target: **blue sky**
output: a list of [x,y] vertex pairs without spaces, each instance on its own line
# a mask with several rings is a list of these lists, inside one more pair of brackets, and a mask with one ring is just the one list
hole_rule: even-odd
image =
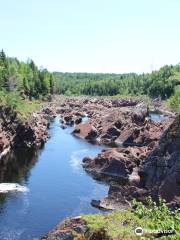
[[32,58],[38,66],[43,66],[52,71],[91,72],[113,72],[117,73],[130,72],[147,72],[160,67],[166,64],[175,64],[180,62],[180,33],[179,29],[180,25],[180,0],[28,0],[0,0],[0,7],[1,11],[0,18],[0,48],[4,49],[8,56],[15,56],[22,60],[27,60],[28,57]]

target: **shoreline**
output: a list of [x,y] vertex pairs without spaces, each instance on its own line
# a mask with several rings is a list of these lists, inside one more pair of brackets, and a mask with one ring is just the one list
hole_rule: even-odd
[[[92,205],[98,208],[105,209],[123,209],[123,206],[131,207],[131,201],[135,198],[145,203],[147,196],[151,195],[153,200],[157,200],[158,192],[155,190],[158,185],[155,181],[163,183],[167,179],[168,182],[169,171],[160,179],[154,179],[154,186],[148,185],[149,178],[144,178],[143,174],[149,175],[150,179],[152,173],[160,170],[156,168],[156,162],[149,171],[147,167],[153,156],[159,148],[162,155],[162,142],[167,141],[167,137],[172,129],[176,128],[179,131],[177,120],[179,118],[169,111],[167,118],[161,122],[156,122],[148,118],[147,104],[137,100],[136,104],[130,101],[124,103],[107,99],[82,97],[72,98],[65,98],[60,107],[61,122],[64,128],[69,125],[75,126],[73,133],[76,136],[87,141],[94,142],[98,139],[101,145],[105,144],[108,146],[121,140],[121,147],[111,147],[101,152],[95,157],[87,157],[83,159],[83,167],[87,173],[96,179],[107,182],[110,187],[109,192],[107,197],[101,200],[96,200],[92,199]],[[56,236],[56,230],[61,232],[64,221],[42,239],[51,239],[47,237]],[[84,123],[76,123],[77,116],[83,116],[83,112],[87,113],[88,120]],[[173,138],[168,137],[169,141],[170,153],[174,142]],[[175,205],[174,200],[176,193],[169,200],[171,206]],[[69,227],[65,227],[63,231],[69,230],[73,230],[73,226]],[[163,197],[166,191],[162,188],[161,193]],[[68,222],[74,222],[74,218],[70,218]],[[161,110],[161,105],[157,109]],[[164,112],[164,107],[162,107],[162,112]],[[166,196],[166,201],[170,196]],[[160,160],[161,155],[157,156]],[[178,145],[175,150],[178,151]],[[173,179],[173,175],[169,177]]]
[[[99,153],[96,157],[86,157],[82,160],[84,170],[94,178],[107,183],[109,186],[108,196],[100,200],[92,199],[92,206],[102,209],[125,209],[131,207],[131,201],[135,198],[145,203],[147,195],[151,195],[155,201],[158,194],[154,188],[155,184],[153,187],[149,185],[149,178],[144,178],[143,173],[151,174],[147,167],[149,163],[148,159],[156,153],[157,149],[161,149],[162,142],[168,137],[170,147],[173,143],[174,139],[169,137],[169,132],[176,127],[178,133],[177,115],[170,114],[161,122],[156,122],[148,118],[149,113],[146,103],[141,101],[137,100],[136,104],[130,101],[114,102],[114,100],[89,97],[75,97],[63,98],[59,97],[53,102],[41,108],[42,109],[31,114],[31,118],[26,122],[20,122],[15,118],[16,124],[12,126],[16,133],[11,136],[11,141],[8,148],[4,148],[1,154],[5,155],[10,150],[17,150],[21,148],[39,148],[45,143],[48,138],[47,130],[50,122],[55,116],[59,115],[61,119],[60,125],[63,129],[70,125],[74,127],[72,134],[86,141],[93,142],[97,142],[101,145],[105,144],[108,148]],[[165,183],[161,190],[162,196],[167,191],[165,187],[169,183]],[[169,173],[168,171],[160,181],[164,181]],[[5,127],[8,129],[11,123],[5,122]],[[153,167],[157,166],[156,162],[150,171],[156,171]],[[115,145],[121,141],[121,146]],[[55,229],[49,233],[55,234]],[[83,122],[84,117],[88,118]],[[62,223],[58,226],[62,227]],[[47,240],[49,235],[47,234]]]

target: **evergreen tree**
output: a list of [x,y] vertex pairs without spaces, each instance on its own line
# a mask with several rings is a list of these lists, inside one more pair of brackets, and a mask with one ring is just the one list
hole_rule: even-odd
[[5,54],[3,50],[1,50],[0,53],[0,88],[3,89],[3,88],[7,90],[8,91],[10,90],[9,77],[9,72],[8,61]]

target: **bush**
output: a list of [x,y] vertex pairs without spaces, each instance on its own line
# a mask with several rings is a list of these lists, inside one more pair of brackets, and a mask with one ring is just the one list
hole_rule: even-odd
[[169,106],[175,111],[178,111],[179,113],[180,109],[180,85],[179,85],[175,87],[175,90],[174,95],[169,98],[168,102]]
[[6,105],[12,109],[12,110],[16,109],[16,108],[18,104],[21,100],[20,95],[15,92],[10,93],[6,94],[6,98],[5,96],[6,101]]
[[[147,198],[148,206],[146,206],[140,202],[133,201],[133,209],[129,209],[120,211],[114,211],[108,214],[104,215],[105,214],[85,215],[83,216],[91,232],[97,231],[99,229],[105,229],[110,239],[139,239],[139,237],[134,232],[137,227],[141,227],[144,231],[140,239],[154,239],[156,237],[160,237],[164,240],[169,239],[180,239],[180,214],[178,210],[174,211],[175,212],[170,211],[166,205],[164,200],[160,199],[158,205],[150,199],[152,198]],[[167,235],[159,233],[160,230],[171,231],[173,235]]]
[[0,91],[0,105],[3,105],[8,107],[13,111],[17,112],[19,116],[20,117],[24,119],[28,118],[32,112],[38,109],[41,105],[40,101],[36,100],[31,101],[27,100],[23,100],[17,92],[12,92],[8,93],[3,91]]
[[13,110],[17,107],[18,103],[22,100],[21,99],[18,93],[16,92],[12,92],[8,93],[4,91],[0,91],[0,103],[1,105],[5,105],[12,109]]

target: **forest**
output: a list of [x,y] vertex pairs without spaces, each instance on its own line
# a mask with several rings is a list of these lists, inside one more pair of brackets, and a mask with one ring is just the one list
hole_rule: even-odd
[[169,66],[167,65],[161,68],[157,71],[153,71],[152,73],[140,74],[133,73],[123,74],[83,73],[67,73],[55,72],[54,76],[56,84],[56,89],[57,93],[67,95],[67,96],[74,95],[109,96],[117,96],[115,95],[123,96],[132,95],[130,96],[146,95],[152,98],[158,98],[162,100],[168,100],[171,106],[176,110],[180,108],[180,64],[174,65],[176,66],[171,65]]
[[17,58],[13,58],[7,57],[4,51],[0,51],[0,92],[2,96],[4,94],[15,93],[19,95],[23,98],[34,99],[38,99],[49,94],[53,94],[54,90],[54,85],[53,74],[47,71],[49,70],[45,69],[38,69],[38,68],[33,61],[29,59],[26,63],[24,62],[20,62]]
[[26,62],[20,61],[16,58],[7,57],[3,49],[0,53],[0,95],[8,96],[12,93],[17,95],[22,99],[27,99],[31,100],[36,99],[42,99],[49,95],[55,94],[59,94],[68,96],[73,95],[107,96],[133,96],[146,95],[152,98],[159,98],[168,102],[174,110],[180,109],[180,64],[174,65],[167,65],[151,73],[135,74],[137,73],[118,74],[108,73],[110,74],[102,73],[66,73],[58,72],[50,73],[47,69],[41,68],[40,69],[35,65],[34,61],[30,59]]
[[80,73],[61,73],[55,72],[54,75],[57,85],[57,91],[61,94],[72,95],[70,94],[81,95],[97,95],[102,96],[125,95],[147,95],[151,97],[161,97],[162,99],[166,99],[171,96],[174,92],[176,86],[180,84],[180,65],[173,66],[172,65],[168,66],[164,66],[159,70],[151,73],[138,75],[134,73],[124,74],[106,74]]

